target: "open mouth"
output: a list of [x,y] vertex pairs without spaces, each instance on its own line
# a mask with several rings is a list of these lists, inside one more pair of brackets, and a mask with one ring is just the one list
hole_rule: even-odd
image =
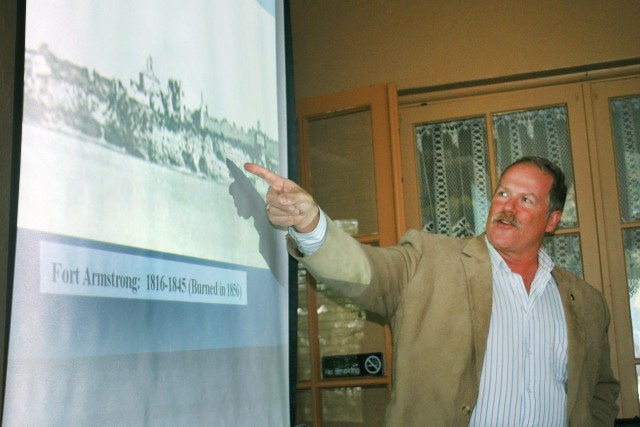
[[509,214],[502,212],[493,216],[492,220],[501,224],[513,226],[519,229],[521,228],[521,225],[513,214]]

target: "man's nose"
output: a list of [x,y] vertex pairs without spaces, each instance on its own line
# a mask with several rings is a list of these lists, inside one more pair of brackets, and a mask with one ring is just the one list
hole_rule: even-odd
[[507,200],[505,200],[503,207],[505,211],[514,212],[515,210],[515,201],[513,197],[508,197]]

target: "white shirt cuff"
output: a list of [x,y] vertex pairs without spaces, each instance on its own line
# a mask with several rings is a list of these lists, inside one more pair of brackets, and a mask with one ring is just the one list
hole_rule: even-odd
[[324,242],[327,232],[328,225],[326,215],[320,208],[319,222],[314,230],[308,233],[301,233],[296,231],[294,227],[289,227],[288,231],[291,237],[293,238],[302,254],[306,256],[313,254]]

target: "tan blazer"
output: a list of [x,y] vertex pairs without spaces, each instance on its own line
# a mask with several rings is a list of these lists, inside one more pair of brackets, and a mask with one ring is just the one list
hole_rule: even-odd
[[[291,242],[289,250],[316,278],[351,298],[365,309],[384,315],[389,319],[393,333],[393,390],[386,416],[386,426],[467,426],[478,396],[479,382],[486,348],[492,305],[492,278],[490,257],[483,236],[466,239],[457,239],[413,230],[406,233],[397,246],[382,249],[360,244],[329,221],[327,238],[319,250],[311,256],[301,257]],[[570,426],[612,426],[618,409],[615,403],[620,388],[611,370],[608,337],[609,314],[602,295],[582,280],[560,268],[554,268],[553,274],[558,285],[565,312],[569,344],[568,381],[568,409]]]

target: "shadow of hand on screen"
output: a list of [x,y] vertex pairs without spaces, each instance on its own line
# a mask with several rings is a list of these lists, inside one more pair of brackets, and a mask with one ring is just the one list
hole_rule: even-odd
[[229,192],[233,199],[239,216],[245,219],[253,218],[254,222],[254,226],[258,233],[259,237],[259,251],[276,279],[280,284],[280,279],[286,276],[284,270],[287,264],[281,259],[287,255],[282,254],[275,248],[280,239],[278,232],[271,224],[268,219],[265,210],[265,200],[258,192],[242,170],[230,160],[227,158],[226,163],[233,181],[229,188]]

